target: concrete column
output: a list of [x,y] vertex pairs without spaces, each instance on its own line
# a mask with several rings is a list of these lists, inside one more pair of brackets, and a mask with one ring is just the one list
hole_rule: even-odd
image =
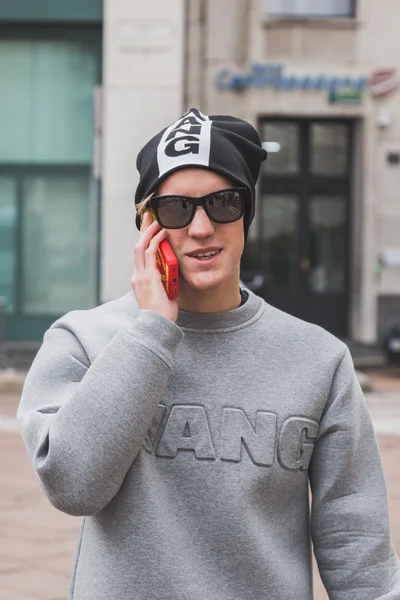
[[376,151],[377,135],[375,122],[370,113],[365,123],[363,155],[364,153],[364,178],[362,194],[363,198],[361,211],[362,225],[362,233],[360,259],[360,306],[359,310],[360,324],[357,339],[367,343],[376,342],[377,314],[377,284],[374,274],[374,267],[377,257],[377,230],[379,226],[378,191],[378,175],[376,165]]
[[186,34],[187,38],[186,49],[186,71],[185,110],[192,108],[197,108],[206,114],[206,101],[207,91],[204,85],[205,71],[206,19],[207,12],[206,7],[205,0],[186,0],[186,25],[187,29]]
[[101,260],[101,302],[105,302],[126,293],[130,288],[130,279],[134,268],[133,249],[138,237],[134,222],[134,193],[138,180],[136,157],[143,144],[161,129],[179,117],[183,110],[184,46],[184,0],[145,0],[105,0],[104,27],[104,66],[103,161]]

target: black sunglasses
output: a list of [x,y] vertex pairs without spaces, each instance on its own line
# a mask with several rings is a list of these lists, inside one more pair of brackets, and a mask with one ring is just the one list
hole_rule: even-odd
[[191,222],[198,206],[202,207],[211,221],[220,224],[226,224],[236,222],[242,217],[244,213],[247,195],[247,188],[236,187],[217,191],[199,198],[175,195],[169,195],[152,197],[149,202],[159,224],[162,228],[169,229],[178,229],[187,227]]

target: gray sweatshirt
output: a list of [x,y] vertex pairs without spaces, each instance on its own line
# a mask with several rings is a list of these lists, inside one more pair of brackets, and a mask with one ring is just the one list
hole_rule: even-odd
[[[176,324],[150,311],[140,311],[132,293],[92,310],[71,312],[51,326],[27,378],[17,416],[29,456],[51,503],[63,512],[84,517],[71,584],[71,600],[312,600],[311,538],[324,584],[331,600],[400,600],[400,564],[390,540],[389,521],[385,482],[372,426],[347,347],[320,327],[300,321],[274,308],[252,293],[243,307],[220,314],[180,313]],[[309,509],[309,482],[312,492],[312,505]]]

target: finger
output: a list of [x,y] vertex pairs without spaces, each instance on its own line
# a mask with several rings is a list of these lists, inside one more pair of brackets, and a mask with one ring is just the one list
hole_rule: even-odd
[[149,225],[143,230],[141,230],[140,235],[139,241],[135,247],[134,251],[135,253],[135,262],[136,268],[140,270],[144,270],[145,266],[145,253],[150,243],[152,237],[157,233],[160,228],[159,224],[155,221]]
[[140,241],[143,242],[145,249],[146,250],[151,240],[151,239],[161,228],[157,221],[153,221],[155,222],[152,222],[148,225],[142,228],[140,232]]
[[143,216],[140,231],[142,232],[146,231],[148,228],[153,222],[153,217],[150,213],[149,211],[146,211]]
[[167,233],[165,229],[161,229],[153,238],[150,243],[145,253],[145,268],[156,269],[156,255],[157,251],[162,240],[166,238]]

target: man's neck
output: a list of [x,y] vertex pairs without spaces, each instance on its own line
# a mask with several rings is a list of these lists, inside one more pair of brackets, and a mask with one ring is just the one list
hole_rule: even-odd
[[224,312],[238,308],[241,303],[241,298],[239,282],[233,286],[221,286],[213,290],[208,290],[200,291],[189,286],[181,280],[178,301],[180,310],[192,312],[207,313],[213,313]]

